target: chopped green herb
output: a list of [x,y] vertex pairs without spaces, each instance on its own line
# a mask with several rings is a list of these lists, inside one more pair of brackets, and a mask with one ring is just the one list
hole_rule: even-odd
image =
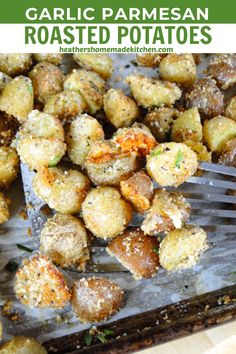
[[19,268],[19,264],[13,261],[10,261],[6,264],[5,269],[12,273],[16,272],[18,269]]
[[159,248],[155,246],[153,248],[153,252],[154,252],[159,255]]
[[32,94],[33,94],[33,89],[32,85],[29,84],[27,85],[29,93]]
[[60,157],[56,157],[51,161],[50,162],[48,165],[50,167],[55,167],[57,165],[61,158]]
[[132,62],[130,63],[136,67],[138,66],[138,63],[136,61],[132,60],[129,62]]
[[95,336],[97,337],[96,338],[102,343],[106,343],[107,341],[107,339],[106,339],[104,334],[99,334]]
[[33,251],[33,250],[21,244],[16,244],[19,249],[26,251],[30,253]]
[[113,334],[114,332],[112,330],[106,329],[102,332],[106,335],[105,336],[109,335],[108,336]]
[[85,335],[84,338],[86,345],[86,346],[90,346],[92,342],[93,337],[92,336],[92,335],[88,333],[88,334]]
[[183,152],[180,150],[179,150],[176,158],[175,165],[178,169],[180,168],[180,164],[183,159]]
[[164,152],[161,150],[152,150],[150,153],[150,154],[152,157],[156,157],[160,155],[160,154]]

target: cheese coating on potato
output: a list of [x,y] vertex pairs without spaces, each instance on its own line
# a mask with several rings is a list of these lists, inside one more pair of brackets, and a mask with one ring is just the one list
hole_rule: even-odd
[[180,113],[179,117],[174,121],[171,130],[171,140],[172,140],[176,142],[182,142],[186,140],[190,140],[198,142],[201,142],[203,137],[201,119],[197,108],[192,108],[188,110],[187,110],[182,113]]
[[234,139],[227,141],[225,145],[223,146],[219,161],[219,163],[230,166],[236,167],[236,138],[232,138]]
[[147,212],[147,214],[142,224],[141,228],[145,234],[153,235],[160,232],[167,232],[176,228],[180,229],[189,218],[190,212],[190,205],[184,197],[180,193],[174,192],[169,192],[165,190],[161,189],[156,189],[153,200],[150,208]]
[[72,298],[71,300],[72,308],[78,318],[80,322],[99,322],[104,321],[119,311],[123,304],[124,300],[124,293],[122,289],[116,284],[109,279],[96,277],[92,277],[90,278],[83,278],[75,282],[72,291]]
[[34,59],[38,62],[48,62],[52,64],[57,65],[61,64],[63,59],[63,54],[57,53],[34,53],[33,55]]
[[6,54],[1,53],[0,56],[0,71],[1,71],[11,76],[19,75],[28,71],[32,63],[31,54],[25,53],[4,53]]
[[216,54],[212,59],[207,69],[207,71],[208,75],[215,79],[219,87],[223,89],[223,90],[227,89],[231,86],[235,85],[236,81],[236,53],[231,53],[233,54]]
[[19,168],[19,159],[15,149],[10,147],[0,147],[0,188],[7,188],[16,178],[18,174]]
[[209,162],[213,161],[212,160],[212,154],[211,152],[207,150],[207,148],[203,143],[197,142],[191,140],[187,140],[183,142],[189,147],[196,153],[198,161]]
[[184,182],[191,176],[196,172],[198,164],[196,154],[186,145],[182,143],[177,143],[171,142],[169,143],[164,143],[160,144],[155,148],[151,152],[147,158],[147,162],[146,167],[149,174],[160,186],[177,186]]
[[163,58],[167,55],[165,54],[147,53],[143,53],[145,54],[137,54],[136,56],[137,62],[139,66],[148,67],[154,68],[158,66]]
[[72,162],[80,166],[84,166],[85,161],[91,146],[93,142],[104,139],[104,133],[102,127],[96,119],[86,114],[79,115],[72,121],[67,130],[66,137],[67,149],[68,155]]
[[225,116],[230,118],[236,121],[236,96],[235,96],[231,98],[227,105],[225,112]]
[[65,306],[70,299],[70,292],[62,273],[56,268],[46,256],[36,255],[29,259],[25,259],[22,267],[17,271],[14,288],[16,295],[20,302],[32,308],[38,307],[42,308],[47,307],[51,307],[60,308]]
[[126,82],[129,84],[131,92],[137,103],[145,108],[149,108],[160,107],[164,105],[170,106],[180,99],[182,93],[180,89],[176,84],[165,81],[163,81],[153,78],[146,77],[139,75],[131,75],[126,78]]
[[90,70],[94,71],[99,75],[105,80],[109,78],[112,74],[113,68],[113,63],[111,58],[106,54],[101,54],[79,53],[75,53],[74,55],[73,53],[73,58],[77,63],[80,67],[87,69],[85,70]]
[[201,228],[197,226],[186,226],[181,229],[170,231],[160,244],[160,262],[161,266],[169,271],[176,271],[182,269],[189,268],[195,265],[199,259],[200,255],[204,251],[208,248],[207,241],[207,235],[205,231]]
[[12,79],[10,76],[3,72],[0,72],[0,93],[5,87]]
[[98,187],[89,192],[82,205],[82,213],[85,224],[88,229],[97,237],[105,239],[109,238],[113,238],[125,230],[125,229],[132,218],[132,209],[129,203],[124,200],[118,190],[112,187]]
[[7,198],[6,198],[4,194],[0,192],[0,224],[2,224],[9,220],[10,216],[9,208],[10,200]]
[[0,353],[3,354],[47,354],[47,353],[46,349],[35,340],[35,339],[22,336],[18,336],[5,343],[0,346]]

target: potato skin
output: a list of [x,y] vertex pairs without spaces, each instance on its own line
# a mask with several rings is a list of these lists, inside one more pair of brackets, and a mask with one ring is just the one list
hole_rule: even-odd
[[97,73],[89,71],[83,70],[73,70],[72,73],[67,76],[64,83],[64,90],[70,90],[78,92],[83,98],[86,103],[87,107],[87,112],[92,115],[102,108],[103,102],[103,95],[105,92],[105,82]]
[[15,149],[10,147],[0,147],[0,189],[3,188],[3,189],[9,187],[9,186],[16,178],[18,174],[19,168],[19,159]]
[[166,143],[159,144],[156,148],[152,150],[150,154],[147,158],[147,162],[146,167],[149,174],[160,186],[178,186],[185,181],[192,175],[196,172],[198,164],[196,154],[186,145],[182,143],[177,143],[172,142]]
[[4,54],[0,54],[0,71],[1,71],[11,76],[19,75],[20,74],[24,73],[29,70],[32,63],[31,54],[23,53],[8,53]]
[[86,104],[82,97],[79,93],[72,91],[66,90],[61,92],[60,92],[48,98],[45,104],[44,108],[44,112],[50,114],[54,115],[57,119],[64,120],[68,120],[85,111],[86,109]]
[[141,75],[131,75],[126,78],[126,82],[129,84],[131,92],[137,103],[145,108],[149,108],[160,107],[164,105],[169,106],[175,103],[176,100],[180,99],[181,95],[181,90],[176,84],[164,81],[159,80],[154,78],[145,77]]
[[33,55],[34,59],[38,62],[48,62],[52,64],[57,65],[61,64],[63,59],[63,54],[57,53],[34,53]]
[[124,293],[122,289],[116,284],[109,279],[96,277],[89,278],[83,278],[75,282],[72,291],[72,298],[71,300],[72,308],[78,318],[81,322],[100,322],[106,320],[113,315],[118,312],[123,305],[124,301]]
[[148,67],[154,68],[158,66],[163,58],[167,55],[165,54],[164,54],[146,53],[142,54],[137,54],[136,56],[137,62],[139,66]]
[[201,79],[197,80],[193,86],[189,90],[185,97],[186,101],[186,109],[193,108],[193,107],[197,108],[201,116],[210,118],[214,117],[223,113],[224,97],[216,85],[215,81],[209,78],[204,78],[206,79]]
[[120,185],[121,193],[125,199],[131,202],[133,206],[136,211],[142,213],[149,209],[151,200],[154,192],[152,180],[150,178],[144,171],[140,171],[135,173],[128,179],[124,181],[121,181]]
[[48,219],[44,225],[40,235],[40,249],[41,253],[47,256],[57,265],[63,268],[70,266],[75,266],[79,270],[84,270],[85,264],[89,257],[89,253],[87,239],[87,233],[82,221],[80,219],[68,214],[55,214],[53,217]]
[[112,187],[98,187],[89,192],[82,205],[82,213],[84,221],[86,226],[96,237],[105,239],[109,238],[113,238],[125,230],[125,229],[132,218],[132,209],[129,203],[124,200],[118,190]]
[[224,146],[226,142],[230,140],[236,136],[236,122],[232,119],[221,116],[217,116],[204,123],[203,130],[203,137],[205,142],[209,149],[213,152],[221,153]]
[[189,268],[195,265],[197,262],[201,253],[208,248],[207,241],[207,235],[205,231],[201,228],[196,226],[186,226],[181,229],[177,229],[169,232],[163,240],[160,245],[160,262],[161,266],[169,271],[176,271],[182,269]]
[[66,137],[67,149],[68,155],[72,162],[83,167],[91,146],[93,142],[104,139],[104,133],[102,127],[96,119],[86,114],[81,114],[76,117],[70,124],[66,133]]
[[46,62],[40,62],[30,71],[29,76],[32,81],[34,89],[35,99],[41,103],[45,103],[49,97],[63,90],[63,86],[64,76],[58,67],[50,63]]
[[5,343],[0,346],[0,353],[3,354],[47,354],[47,353],[46,349],[35,340],[35,339],[22,336],[16,336],[18,337],[14,337],[9,341]]
[[9,220],[10,216],[9,208],[10,200],[7,198],[6,198],[4,194],[0,192],[0,224],[2,224]]
[[200,116],[197,108],[192,108],[188,110],[187,110],[182,113],[180,113],[179,117],[174,121],[171,130],[171,140],[175,141],[176,142],[182,142],[186,140],[190,140],[198,142],[202,141],[203,134],[202,129],[201,118]]
[[12,79],[10,76],[3,72],[0,72],[0,93],[5,87]]
[[221,154],[219,159],[219,163],[230,166],[236,167],[236,138],[232,138],[234,139],[227,141],[225,145],[223,146]]
[[110,122],[117,128],[130,126],[139,116],[140,114],[138,107],[135,102],[129,97],[124,94],[122,90],[116,89],[109,89],[104,96],[103,100],[105,113],[108,120]]
[[29,113],[33,108],[34,96],[34,92],[31,80],[29,78],[22,76],[18,76],[9,82],[5,87],[2,92],[0,96],[0,110],[5,112],[8,114],[13,116],[18,119],[19,123],[23,123],[26,120]]
[[192,54],[176,54],[168,54],[161,60],[160,65],[160,75],[162,79],[179,84],[185,87],[189,87],[195,82],[196,78],[196,65]]
[[79,212],[81,208],[81,205],[88,191],[89,187],[89,182],[88,178],[78,171],[74,170],[70,170],[64,171],[58,168],[47,168],[45,167],[38,171],[34,177],[33,182],[33,189],[36,195],[47,203],[49,207],[61,213],[68,214],[74,214]]
[[131,272],[135,279],[150,278],[154,276],[157,272],[159,268],[159,244],[156,238],[151,236],[145,235],[140,229],[136,228],[130,228],[120,235],[113,239],[107,247],[107,251],[111,256],[115,256],[119,262]]
[[17,119],[12,116],[7,114],[4,112],[0,112],[0,146],[2,146],[9,147],[13,141],[13,138],[14,140],[16,134],[19,127],[19,123]]
[[232,119],[236,121],[236,96],[235,96],[231,98],[227,105],[225,112],[225,116]]
[[229,88],[231,86],[235,85],[236,81],[236,54],[234,53],[232,54],[216,54],[211,61],[207,69],[207,72],[209,76],[216,80],[217,84],[220,88],[224,90]]
[[90,70],[94,71],[99,75],[105,80],[109,78],[112,74],[113,68],[113,63],[111,58],[106,54],[100,54],[80,53],[75,53],[74,55],[73,53],[73,58],[79,66],[86,69],[86,70]]

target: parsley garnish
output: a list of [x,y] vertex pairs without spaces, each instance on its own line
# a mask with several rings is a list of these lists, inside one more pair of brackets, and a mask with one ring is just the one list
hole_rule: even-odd
[[176,158],[175,165],[179,170],[180,166],[181,161],[182,163],[183,157],[183,152],[180,150],[179,150]]
[[10,261],[6,264],[5,269],[12,273],[16,272],[18,269],[19,268],[19,264],[13,261]]
[[150,153],[150,154],[152,157],[156,157],[160,155],[160,154],[164,152],[161,150],[152,150]]
[[86,345],[86,346],[90,346],[92,342],[92,338],[93,340],[91,333],[90,335],[89,333],[85,335],[84,338]]
[[30,253],[33,251],[33,250],[21,244],[16,244],[19,249],[26,251]]
[[50,167],[55,167],[57,165],[61,158],[59,157],[55,157],[53,160],[52,159],[48,165]]
[[153,247],[153,252],[155,252],[158,256],[159,254],[159,248],[156,246]]

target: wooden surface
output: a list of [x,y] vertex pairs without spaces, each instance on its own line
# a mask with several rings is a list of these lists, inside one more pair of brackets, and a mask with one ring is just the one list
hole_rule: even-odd
[[220,325],[211,329],[200,332],[192,335],[163,344],[149,349],[143,350],[138,352],[138,354],[200,354],[211,354],[215,353],[226,354],[236,353],[236,321],[234,321],[224,325]]

